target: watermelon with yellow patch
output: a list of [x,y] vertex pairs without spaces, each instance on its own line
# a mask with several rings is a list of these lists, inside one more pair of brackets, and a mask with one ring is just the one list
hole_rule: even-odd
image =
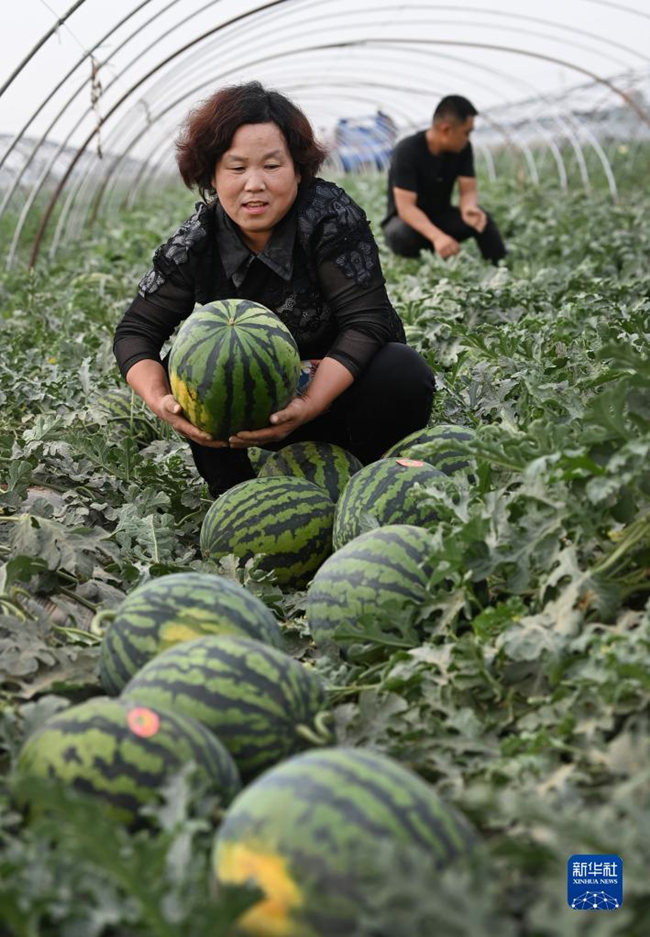
[[192,424],[209,433],[217,440],[227,440],[229,436],[243,430],[252,431],[268,426],[271,414],[284,408],[296,394],[300,373],[300,359],[297,346],[291,333],[278,316],[261,304],[244,299],[226,299],[209,303],[195,310],[181,325],[171,348],[169,359],[169,376],[172,393],[181,406],[185,416]]
[[397,762],[381,754],[360,748],[334,747],[294,756],[261,775],[238,795],[228,809],[215,838],[211,865],[217,886],[249,883],[260,888],[265,896],[239,917],[237,933],[251,937],[337,937],[353,933],[362,911],[371,909],[379,891],[390,885],[396,868],[419,858],[441,869],[472,850],[478,838],[469,823],[459,812],[442,801],[431,786]]
[[276,618],[263,602],[239,584],[217,574],[190,572],[168,574],[143,584],[128,595],[115,611],[115,616],[106,629],[100,651],[100,679],[108,695],[117,695],[140,668],[160,652],[181,642],[209,634],[233,634],[256,639],[277,648],[282,648],[282,637]]

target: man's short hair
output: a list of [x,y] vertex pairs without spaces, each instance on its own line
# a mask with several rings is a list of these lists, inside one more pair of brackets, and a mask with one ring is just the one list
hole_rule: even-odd
[[433,123],[437,123],[447,119],[457,123],[464,123],[469,117],[476,116],[478,112],[472,103],[465,97],[458,95],[449,95],[442,98],[435,110],[433,116]]

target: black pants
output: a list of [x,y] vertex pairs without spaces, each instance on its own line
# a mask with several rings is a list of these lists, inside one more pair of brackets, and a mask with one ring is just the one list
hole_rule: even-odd
[[[329,410],[302,426],[282,440],[264,447],[276,450],[297,441],[326,441],[337,444],[351,452],[365,464],[380,458],[389,447],[408,434],[425,426],[429,419],[435,386],[433,373],[423,358],[409,346],[398,343],[389,343],[380,349],[357,380],[335,400]],[[208,448],[189,442],[198,472],[207,482],[211,496],[215,497],[234,485],[255,475],[245,450]]]
[[[507,252],[499,231],[491,216],[487,213],[487,223],[481,234],[462,220],[460,210],[453,205],[444,211],[431,218],[432,223],[459,242],[466,240],[471,237],[475,238],[483,258],[496,264]],[[395,215],[383,228],[385,240],[390,249],[396,254],[407,257],[417,257],[421,250],[433,251],[433,245],[430,241]]]

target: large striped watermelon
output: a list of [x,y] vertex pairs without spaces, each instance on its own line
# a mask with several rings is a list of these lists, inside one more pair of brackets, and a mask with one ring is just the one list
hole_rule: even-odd
[[344,645],[354,639],[336,639],[334,635],[337,627],[354,626],[362,615],[389,614],[392,608],[411,607],[422,603],[426,596],[426,585],[433,570],[430,558],[432,551],[431,534],[425,529],[411,525],[397,524],[376,528],[356,537],[328,558],[318,571],[308,589],[306,615],[313,639],[317,645],[333,640]]
[[255,430],[268,426],[270,414],[285,407],[295,395],[300,373],[300,360],[296,344],[289,330],[275,314],[262,305],[243,299],[228,299],[210,303],[194,311],[182,324],[172,345],[169,360],[169,375],[172,392],[190,422],[221,441],[242,430]]
[[164,708],[197,719],[216,734],[232,755],[243,778],[249,778],[309,745],[303,732],[318,739],[320,715],[325,713],[326,699],[323,685],[314,672],[283,652],[251,639],[234,636],[207,636],[189,641],[168,650],[145,665],[126,686],[123,693],[147,706]]
[[216,574],[189,572],[169,574],[149,581],[131,592],[121,603],[105,632],[100,651],[100,676],[103,687],[109,695],[117,695],[137,670],[158,653],[180,642],[206,634],[239,634],[255,638],[277,647],[282,647],[282,637],[273,613],[255,596],[238,583]]
[[451,474],[467,467],[469,463],[466,453],[452,444],[456,441],[466,444],[475,438],[475,431],[469,427],[453,424],[440,424],[418,430],[399,441],[385,453],[384,458],[403,458],[424,460],[446,474]]
[[281,586],[298,588],[304,586],[331,551],[331,533],[335,506],[325,491],[304,479],[289,477],[258,477],[238,484],[221,495],[209,508],[201,528],[200,545],[204,557],[217,559],[231,553],[246,560],[256,554],[265,554],[260,568],[274,571]]
[[338,445],[322,441],[304,441],[288,445],[268,457],[258,473],[260,477],[292,476],[304,478],[327,491],[332,501],[336,502],[352,475],[362,468],[362,463],[352,454]]
[[128,822],[132,820],[139,806],[155,799],[161,786],[187,763],[193,761],[214,792],[220,795],[224,804],[228,804],[241,785],[237,769],[231,756],[219,740],[201,724],[185,716],[141,705],[124,697],[117,699],[98,697],[52,716],[27,739],[18,756],[14,784],[15,793],[20,797],[21,781],[26,778],[55,779],[82,792],[100,797],[109,804],[116,817]]
[[364,531],[374,522],[380,525],[395,524],[411,524],[417,526],[426,526],[435,522],[435,515],[423,496],[419,486],[435,483],[444,474],[427,463],[419,460],[401,459],[382,459],[365,466],[351,478],[336,506],[333,533],[333,545],[336,550]]
[[470,852],[477,838],[464,817],[441,801],[434,789],[413,773],[387,757],[367,750],[339,747],[302,753],[271,769],[247,787],[231,804],[215,838],[212,863],[217,884],[252,883],[265,892],[265,897],[239,918],[238,933],[260,937],[337,937],[352,933],[362,911],[371,908],[379,890],[387,886],[406,857],[421,856],[424,862],[444,869],[452,859]]

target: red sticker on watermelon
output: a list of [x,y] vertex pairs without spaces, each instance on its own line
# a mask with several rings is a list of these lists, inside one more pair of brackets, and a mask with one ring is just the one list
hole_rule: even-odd
[[424,462],[420,460],[404,459],[396,459],[397,463],[403,466],[408,467],[420,467],[424,465]]
[[155,712],[145,707],[138,707],[130,710],[127,716],[127,722],[129,727],[133,733],[140,737],[147,738],[151,737],[157,733],[160,726],[160,718]]

